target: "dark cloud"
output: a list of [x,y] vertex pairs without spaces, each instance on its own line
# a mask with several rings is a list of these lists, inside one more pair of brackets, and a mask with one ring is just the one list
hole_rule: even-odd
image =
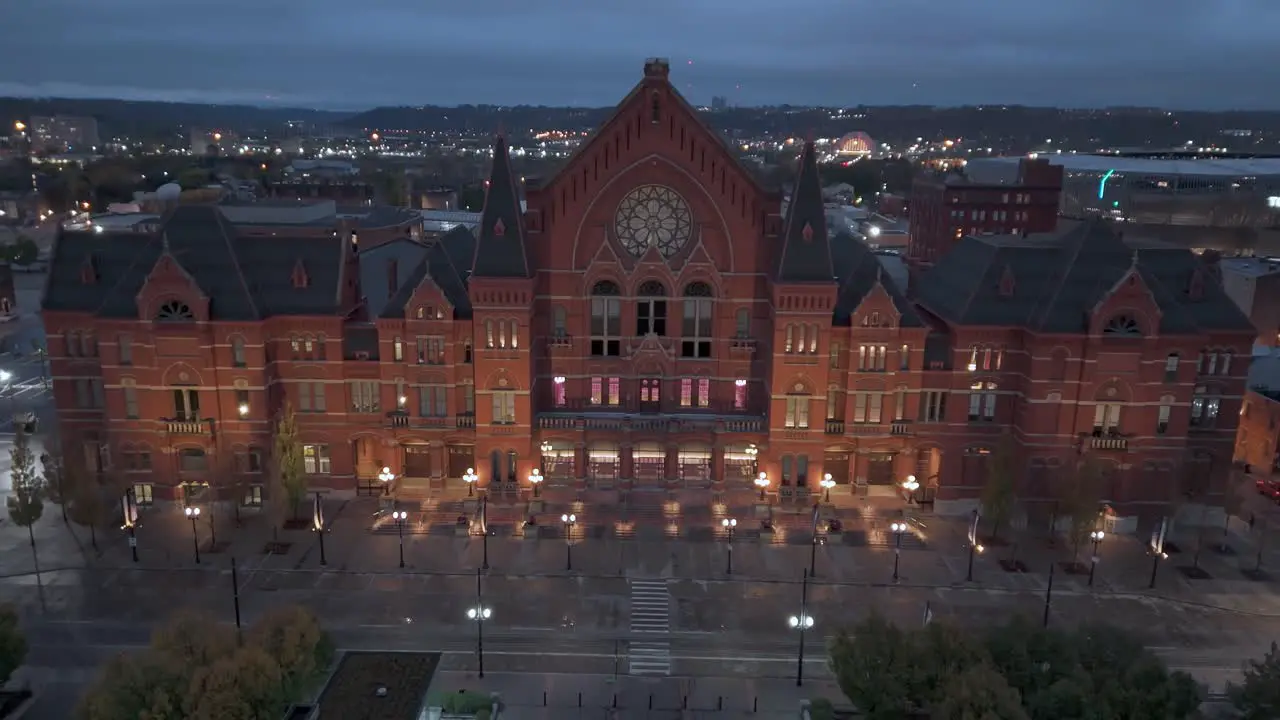
[[1013,0],[790,0],[648,0],[641,2],[487,0],[447,3],[412,3],[396,0],[277,2],[222,0],[217,4],[127,0],[91,4],[78,0],[11,0],[0,15],[0,41],[10,61],[0,67],[0,92],[311,104],[352,108],[384,103],[612,104],[635,82],[645,56],[667,56],[673,61],[673,80],[696,103],[721,94],[740,104],[1031,103],[1081,106],[1131,104],[1183,107],[1280,107],[1280,49],[1271,36],[1280,24],[1280,3],[1275,0],[1062,0],[1044,3]]

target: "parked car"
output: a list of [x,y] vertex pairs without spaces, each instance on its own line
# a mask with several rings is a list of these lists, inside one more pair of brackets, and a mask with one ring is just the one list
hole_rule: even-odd
[[1259,493],[1275,502],[1280,503],[1280,481],[1270,478],[1259,478],[1256,482],[1256,486]]

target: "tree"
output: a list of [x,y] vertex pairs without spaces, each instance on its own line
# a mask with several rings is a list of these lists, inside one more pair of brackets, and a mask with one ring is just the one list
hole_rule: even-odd
[[20,629],[18,616],[15,608],[9,605],[2,605],[0,609],[0,687],[8,682],[14,671],[18,669],[24,662],[28,651],[28,646]]
[[1028,720],[1028,716],[1022,705],[1020,696],[997,671],[986,665],[978,665],[957,673],[947,681],[941,700],[932,706],[930,717],[934,720]]
[[1243,680],[1242,684],[1228,683],[1227,694],[1231,703],[1240,714],[1241,720],[1269,720],[1280,717],[1280,648],[1273,640],[1268,651],[1261,660],[1248,660],[1243,669]]
[[59,505],[64,523],[68,523],[67,504],[72,493],[64,468],[65,464],[60,456],[59,451],[52,442],[46,442],[46,448],[52,448],[54,453],[45,452],[40,455],[40,461],[47,499]]
[[291,697],[282,691],[281,668],[261,647],[247,646],[232,654],[196,671],[193,677],[187,706],[189,720],[276,720]]
[[1229,477],[1229,482],[1223,493],[1223,501],[1224,521],[1220,549],[1226,551],[1229,547],[1230,524],[1232,517],[1237,515],[1242,511],[1244,503],[1243,494],[1243,483],[1246,481],[1237,470],[1233,469]]
[[44,502],[44,482],[37,473],[27,434],[20,427],[14,438],[10,452],[11,458],[11,493],[7,500],[9,517],[14,524],[28,529],[29,537],[37,574],[39,573],[39,566],[34,535],[34,525],[43,516]]
[[25,235],[19,235],[13,243],[3,246],[3,260],[18,265],[30,265],[38,259],[39,248],[35,241]]
[[206,614],[188,611],[179,613],[153,632],[150,648],[179,667],[194,668],[209,665],[234,653],[238,645],[237,637],[233,629]]
[[869,720],[896,720],[913,703],[911,678],[915,673],[914,658],[909,635],[873,611],[867,619],[848,630],[841,630],[831,642],[829,650],[829,664],[843,693]]
[[307,493],[307,485],[302,448],[298,441],[295,413],[290,405],[286,404],[276,426],[274,442],[275,468],[274,477],[280,490],[283,497],[273,498],[273,502],[287,501],[293,520],[298,519],[298,508]]
[[308,609],[298,606],[289,606],[273,610],[259,620],[251,629],[248,636],[249,642],[263,649],[279,666],[281,687],[284,694],[290,697],[298,696],[318,674],[327,669],[333,658],[334,648],[328,636],[320,626],[315,616]]
[[1006,433],[1001,438],[988,463],[985,481],[980,498],[984,515],[991,521],[992,539],[998,539],[1001,528],[1011,518],[1016,499],[1017,457],[1016,443],[1011,433]]
[[64,515],[68,512],[69,505],[70,519],[78,525],[89,530],[92,548],[97,551],[96,528],[104,520],[107,506],[102,493],[102,489],[81,462],[72,461],[64,464],[59,475],[65,486],[63,490],[69,495],[62,504]]
[[1068,520],[1068,538],[1073,548],[1073,562],[1078,562],[1080,548],[1096,525],[1103,491],[1104,474],[1103,469],[1097,460],[1091,456],[1086,456],[1076,465],[1075,470],[1067,485],[1063,489],[1060,508],[1062,513]]
[[77,709],[77,717],[82,720],[184,720],[186,716],[184,706],[191,680],[177,667],[153,651],[148,649],[132,653],[122,653],[108,660],[82,697]]

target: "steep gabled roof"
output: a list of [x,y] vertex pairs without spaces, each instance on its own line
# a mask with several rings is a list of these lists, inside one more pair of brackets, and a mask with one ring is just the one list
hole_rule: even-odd
[[862,241],[842,232],[831,241],[831,248],[835,274],[839,281],[839,292],[833,318],[835,325],[848,326],[852,315],[870,292],[879,284],[889,296],[900,316],[899,325],[903,327],[924,327],[925,325],[912,305],[883,266],[881,258]]
[[800,157],[798,175],[783,225],[783,235],[776,276],[778,282],[831,282],[835,276],[830,243],[828,238],[822,189],[817,167],[816,150],[812,142],[806,142]]
[[[458,317],[470,317],[472,310],[467,290],[468,272],[455,264],[455,258],[470,257],[474,254],[477,243],[469,230],[461,225],[440,238],[422,253],[414,256],[421,258],[409,270],[400,286],[383,305],[372,309],[381,319],[407,318],[407,307],[414,294],[424,281],[428,280],[436,285],[449,303],[453,306]],[[367,251],[371,255],[389,251],[390,243]]]
[[[951,324],[1020,327],[1043,333],[1079,333],[1087,330],[1093,310],[1131,270],[1139,273],[1161,312],[1159,332],[1173,334],[1212,331],[1250,331],[1251,323],[1191,251],[1158,243],[1126,240],[1112,225],[1101,221],[1079,223],[1056,236],[1020,237],[965,237],[918,279],[917,298],[929,311]],[[1204,291],[1198,299],[1187,295],[1188,283],[1197,270],[1205,274]],[[1011,294],[1001,294],[1001,280],[1007,272],[1015,279]]]
[[492,166],[479,228],[472,269],[474,277],[513,278],[529,277],[528,263],[524,239],[523,216],[515,175],[512,170],[506,137],[499,135],[494,145]]

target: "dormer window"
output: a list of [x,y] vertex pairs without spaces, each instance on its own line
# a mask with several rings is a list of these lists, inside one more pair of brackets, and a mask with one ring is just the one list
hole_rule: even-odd
[[309,276],[302,261],[299,259],[295,264],[291,276],[291,280],[292,284],[295,289],[303,289],[309,287]]
[[1130,315],[1118,315],[1111,318],[1107,323],[1103,330],[1103,335],[1129,337],[1142,337],[1142,331],[1138,323],[1134,317]]

